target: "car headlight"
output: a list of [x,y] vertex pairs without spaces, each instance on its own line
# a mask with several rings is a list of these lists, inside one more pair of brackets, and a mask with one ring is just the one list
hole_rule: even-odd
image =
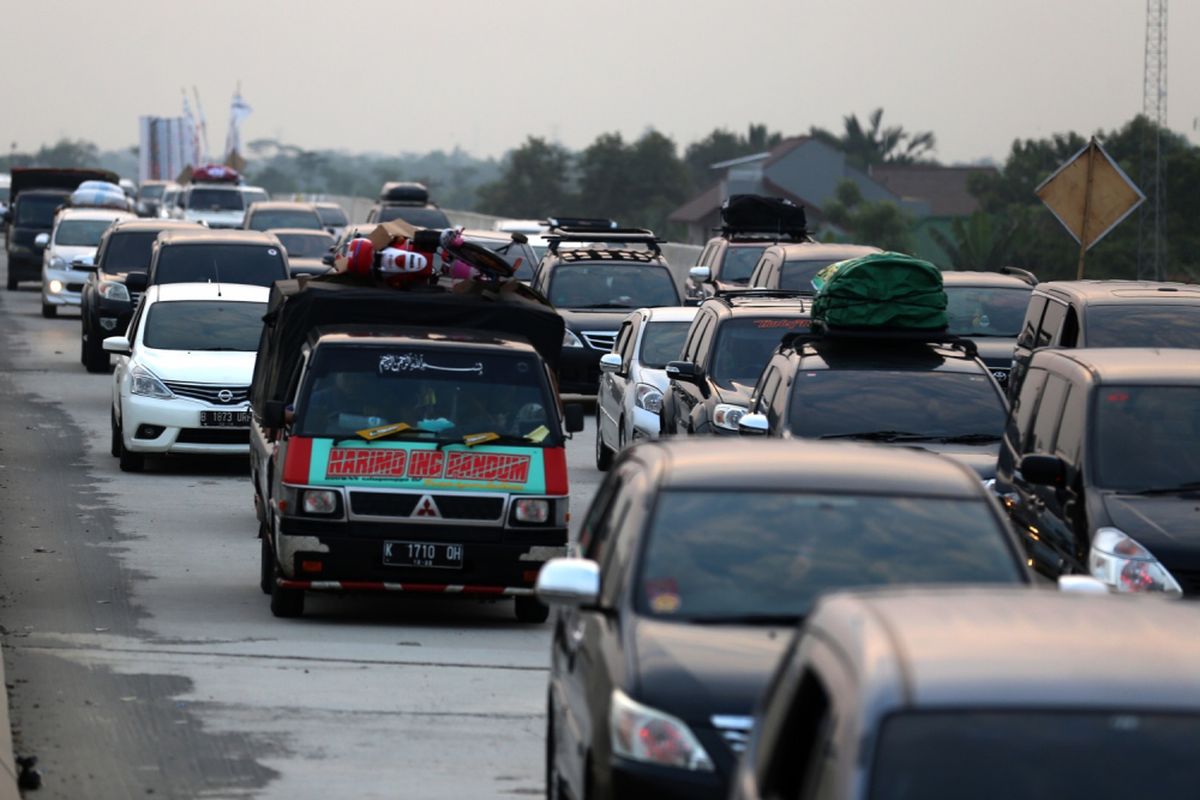
[[105,280],[98,283],[96,291],[99,296],[106,299],[116,301],[130,301],[130,296],[128,290],[124,283],[113,281]]
[[173,393],[150,371],[141,366],[136,366],[130,371],[131,381],[131,393],[136,395],[161,399],[169,399],[174,397]]
[[1182,590],[1177,581],[1146,548],[1117,528],[1103,527],[1098,529],[1092,541],[1089,559],[1089,570],[1094,577],[1122,593],[1160,592],[1182,594]]
[[50,260],[49,265],[51,269],[63,270],[67,269],[67,263],[65,259],[59,256],[53,256]]
[[686,724],[677,718],[634,701],[617,688],[613,690],[610,711],[610,734],[613,753],[632,760],[695,771],[711,772],[715,767],[701,744]]
[[48,282],[47,288],[50,294],[58,294],[63,291],[64,285],[62,281],[57,279],[53,279]]
[[718,403],[713,412],[712,419],[714,424],[724,429],[734,431],[738,431],[738,421],[749,411],[745,407],[733,404]]
[[640,383],[636,385],[635,396],[635,405],[656,414],[661,412],[662,406],[662,392],[656,387],[648,384]]
[[584,345],[577,335],[568,329],[564,329],[564,334],[562,344],[563,347],[578,348],[582,348]]

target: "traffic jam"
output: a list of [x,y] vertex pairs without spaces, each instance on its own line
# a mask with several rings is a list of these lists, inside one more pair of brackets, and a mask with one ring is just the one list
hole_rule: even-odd
[[[951,270],[865,242],[818,242],[802,205],[780,197],[734,193],[720,205],[720,224],[693,264],[673,264],[655,231],[598,218],[546,218],[535,231],[475,230],[451,223],[417,182],[385,182],[368,219],[358,222],[335,204],[271,199],[227,165],[190,169],[181,181],[123,188],[108,170],[13,168],[6,221],[8,290],[38,289],[42,317],[65,329],[79,322],[77,380],[105,383],[115,481],[133,493],[148,479],[188,481],[188,458],[232,464],[259,551],[255,616],[275,626],[313,625],[316,650],[338,604],[410,598],[508,608],[513,629],[538,628],[535,719],[546,798],[1065,798],[1194,796],[1200,714],[1200,542],[1200,286],[1160,280],[1040,280],[1027,269]],[[34,797],[34,765],[24,762],[22,787]],[[425,796],[416,786],[390,796]]]

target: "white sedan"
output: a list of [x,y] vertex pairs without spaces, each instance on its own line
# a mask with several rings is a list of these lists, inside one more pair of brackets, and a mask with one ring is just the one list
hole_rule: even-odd
[[237,455],[249,453],[249,391],[269,290],[263,287],[209,282],[154,285],[148,289],[124,336],[110,337],[103,341],[104,350],[119,355],[114,373],[112,401],[112,455],[119,458],[122,471],[141,471],[146,454],[184,453]]
[[62,209],[55,217],[51,233],[38,235],[44,245],[42,279],[42,315],[47,318],[55,317],[60,306],[79,306],[82,288],[94,266],[93,260],[102,235],[113,222],[137,218],[133,213],[107,208],[80,208]]
[[597,396],[596,463],[598,469],[606,470],[615,454],[629,443],[658,437],[663,393],[669,384],[665,371],[666,362],[679,358],[683,343],[698,307],[670,307],[640,308],[630,314],[622,324],[611,352],[601,357],[601,374]]

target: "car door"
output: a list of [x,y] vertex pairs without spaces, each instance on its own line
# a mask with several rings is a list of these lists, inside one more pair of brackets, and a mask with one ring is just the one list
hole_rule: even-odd
[[602,441],[615,450],[619,439],[618,429],[624,406],[625,386],[628,380],[628,356],[634,337],[636,321],[641,318],[636,312],[623,322],[618,332],[611,352],[622,357],[622,366],[615,372],[601,371],[599,381],[597,398]]
[[[670,383],[671,400],[669,409],[664,405],[664,413],[670,413],[673,417],[666,429],[670,432],[684,432],[688,429],[691,412],[699,397],[699,389],[693,384],[686,381],[672,379]],[[713,321],[713,314],[706,309],[702,309],[694,320],[679,360],[695,364],[701,343]]]
[[698,431],[709,423],[706,402],[713,394],[709,390],[710,382],[705,370],[709,367],[711,361],[709,354],[719,321],[715,313],[708,311],[703,329],[699,330],[694,352],[689,360],[695,365],[700,379],[696,383],[680,382],[680,426],[689,433]]
[[1036,345],[1037,336],[1048,300],[1046,296],[1035,293],[1032,295],[1015,345],[1013,362],[1006,390],[1010,402],[1014,401],[1020,389],[1025,373],[1028,369],[1033,350]]

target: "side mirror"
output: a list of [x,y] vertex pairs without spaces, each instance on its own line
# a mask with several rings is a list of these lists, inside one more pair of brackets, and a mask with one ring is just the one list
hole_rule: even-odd
[[102,343],[103,350],[109,353],[114,353],[120,355],[131,355],[131,344],[129,339],[125,336],[112,336],[104,339]]
[[125,282],[127,288],[130,294],[139,294],[144,292],[148,285],[148,273],[140,271],[132,271],[127,274]]
[[688,274],[693,281],[699,283],[705,282],[711,280],[711,268],[707,266],[699,265],[690,268]]
[[578,403],[569,403],[564,406],[564,421],[567,432],[572,434],[584,431],[585,422],[584,411],[582,404]]
[[606,353],[601,356],[599,364],[600,370],[607,373],[620,373],[622,366],[622,359],[620,355],[616,353]]
[[595,561],[579,558],[554,558],[544,564],[539,572],[535,587],[536,596],[544,604],[577,607],[594,606],[598,600],[600,588],[599,566]]
[[764,414],[758,413],[750,413],[742,416],[738,422],[738,433],[744,436],[766,436],[769,432],[769,420]]
[[276,429],[282,429],[285,425],[286,404],[281,401],[269,401],[264,404],[264,408],[261,420],[264,427]]
[[702,371],[693,362],[679,361],[672,361],[667,363],[665,371],[669,379],[690,383],[697,384],[701,381],[702,375]]
[[1029,454],[1022,457],[1019,466],[1019,470],[1024,479],[1031,484],[1053,486],[1063,486],[1065,481],[1065,465],[1061,458],[1051,455]]
[[44,249],[49,244],[50,236],[48,233],[43,232],[36,235],[34,241],[35,246]]
[[96,268],[94,256],[88,255],[82,255],[74,258],[71,263],[71,267],[76,270],[95,270]]

